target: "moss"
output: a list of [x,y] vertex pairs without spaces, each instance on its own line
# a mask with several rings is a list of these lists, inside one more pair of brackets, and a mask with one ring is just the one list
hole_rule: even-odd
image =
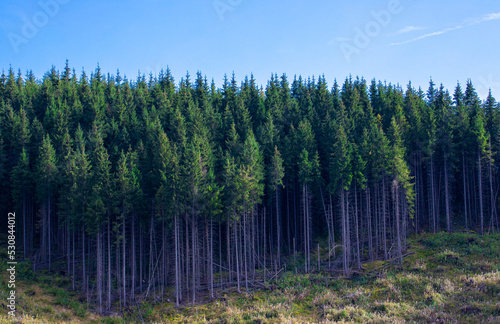
[[[401,266],[380,261],[363,264],[363,274],[350,280],[338,279],[324,279],[333,275],[327,273],[306,275],[287,272],[280,275],[277,281],[269,284],[274,290],[253,291],[247,295],[236,293],[234,289],[227,290],[222,298],[209,303],[176,308],[169,302],[155,304],[151,300],[132,307],[130,312],[119,318],[113,317],[94,320],[95,316],[85,310],[86,300],[78,301],[79,295],[66,289],[70,283],[66,278],[58,278],[50,284],[50,276],[40,272],[36,276],[37,284],[30,284],[20,295],[19,306],[26,314],[34,314],[46,322],[66,321],[71,322],[129,323],[140,322],[193,323],[279,323],[328,322],[337,321],[347,323],[398,323],[409,322],[428,323],[432,322],[491,323],[500,322],[500,305],[498,298],[500,291],[500,236],[482,236],[471,234],[442,234],[422,235],[409,239],[410,251],[414,253],[406,258]],[[50,305],[53,313],[40,311]],[[326,252],[321,249],[322,259]]]

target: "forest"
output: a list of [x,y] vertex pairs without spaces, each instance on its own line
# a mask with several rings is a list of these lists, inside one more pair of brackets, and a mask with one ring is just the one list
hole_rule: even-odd
[[[483,235],[500,232],[497,201],[500,187],[500,108],[491,92],[485,100],[480,99],[470,79],[463,89],[459,82],[452,92],[431,80],[427,90],[352,76],[329,85],[324,76],[308,78],[271,75],[264,88],[251,76],[237,82],[235,75],[225,77],[221,88],[199,71],[194,78],[188,74],[176,82],[169,68],[149,77],[139,73],[136,81],[102,72],[99,66],[89,75],[73,70],[67,62],[62,72],[53,67],[41,78],[11,68],[0,76],[0,214],[16,213],[17,255],[30,261],[34,271],[45,269],[65,275],[99,314],[123,309],[144,298],[169,299],[177,306],[216,296],[229,288],[241,292],[262,288],[283,269],[301,273],[328,271],[346,275],[361,268],[362,262],[380,260],[403,261],[409,234],[470,231]],[[319,259],[320,244],[329,251],[327,259]]]

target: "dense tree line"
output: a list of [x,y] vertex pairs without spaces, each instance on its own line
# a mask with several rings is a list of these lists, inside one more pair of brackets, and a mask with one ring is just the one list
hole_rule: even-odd
[[[195,301],[202,294],[213,297],[220,291],[234,286],[239,291],[260,287],[286,264],[301,272],[342,270],[346,275],[364,261],[379,259],[400,261],[404,254],[407,235],[412,232],[466,229],[482,233],[499,232],[498,213],[500,119],[499,106],[491,94],[482,103],[470,80],[463,92],[459,83],[452,94],[431,82],[426,93],[409,85],[405,90],[399,86],[351,77],[329,88],[324,76],[305,80],[298,76],[290,83],[287,76],[272,75],[265,88],[259,87],[253,76],[238,84],[234,76],[225,78],[221,89],[198,72],[194,81],[189,74],[176,84],[169,70],[130,81],[119,76],[104,75],[99,67],[88,77],[84,71],[79,75],[67,65],[61,73],[53,68],[40,79],[10,70],[0,78],[0,174],[2,215],[14,209],[18,218],[19,248],[36,268],[60,269],[100,312],[128,305],[144,297],[171,298],[178,303]],[[329,260],[317,260],[318,239],[329,247]]]

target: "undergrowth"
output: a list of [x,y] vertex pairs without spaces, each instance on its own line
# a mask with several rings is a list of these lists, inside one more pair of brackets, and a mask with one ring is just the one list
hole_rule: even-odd
[[[284,272],[276,280],[266,283],[270,289],[245,292],[239,294],[232,292],[219,292],[216,299],[207,303],[193,305],[187,304],[177,308],[168,299],[161,302],[142,302],[132,307],[120,317],[100,317],[86,310],[86,305],[77,294],[69,289],[70,282],[65,278],[51,276],[43,273],[32,273],[29,263],[22,266],[23,276],[18,303],[19,317],[15,322],[28,323],[63,322],[130,323],[337,323],[500,323],[500,235],[481,236],[467,233],[445,234],[447,233],[419,235],[409,239],[409,254],[401,264],[378,261],[363,264],[357,275],[346,279],[338,279],[338,273],[297,274],[293,271]],[[2,314],[0,323],[9,323],[7,317]],[[5,289],[2,289],[2,304],[5,299]]]

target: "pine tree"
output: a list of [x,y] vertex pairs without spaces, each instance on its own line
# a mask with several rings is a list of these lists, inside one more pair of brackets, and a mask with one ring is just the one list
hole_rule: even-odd
[[[89,215],[86,226],[88,232],[91,236],[95,236],[97,241],[96,254],[97,259],[96,268],[97,291],[99,303],[99,313],[103,312],[104,268],[104,225],[108,224],[108,232],[109,230],[111,208],[111,164],[109,160],[109,155],[104,145],[102,136],[97,124],[94,124],[90,138],[91,144],[93,150],[91,156],[93,171],[91,182],[92,188],[89,199]],[[108,294],[108,309],[110,306],[110,297]],[[110,279],[110,273],[108,273],[108,282]]]
[[15,203],[15,209],[17,213],[22,215],[22,221],[23,219],[22,227],[23,253],[25,258],[29,255],[28,244],[28,235],[31,228],[28,228],[28,211],[32,189],[32,172],[30,168],[30,163],[28,154],[26,149],[23,147],[17,163],[12,170],[12,192],[13,200]]
[[278,264],[281,264],[280,260],[281,254],[281,242],[282,230],[280,208],[280,201],[279,196],[280,188],[283,188],[283,180],[284,176],[283,159],[281,158],[281,154],[276,145],[274,151],[271,163],[271,168],[270,175],[271,179],[270,182],[271,186],[275,192],[276,215],[277,223],[277,246]]
[[437,130],[436,134],[437,138],[437,146],[442,156],[444,179],[444,194],[447,231],[451,233],[452,229],[451,223],[452,221],[452,215],[451,204],[452,202],[450,186],[451,188],[451,168],[450,166],[453,162],[453,157],[452,152],[454,151],[453,144],[454,123],[451,105],[452,101],[448,92],[444,90],[444,86],[442,84],[438,91],[435,108],[436,108],[437,122]]
[[479,209],[477,212],[479,215],[479,230],[481,234],[484,234],[484,208],[483,185],[483,165],[482,161],[485,156],[489,154],[487,142],[488,140],[487,133],[485,127],[484,115],[481,109],[479,98],[470,80],[467,83],[464,100],[466,106],[470,114],[470,127],[473,138],[473,142],[477,159],[477,170],[478,192]]
[[[392,153],[391,160],[393,164],[391,170],[394,178],[392,186],[394,203],[394,215],[396,223],[397,255],[400,263],[403,261],[402,254],[405,249],[403,245],[403,235],[406,226],[405,221],[406,214],[404,215],[400,205],[400,199],[405,198],[408,205],[409,215],[411,218],[414,196],[412,184],[410,181],[410,172],[405,160],[405,150],[402,140],[402,136],[400,128],[400,121],[397,121],[394,117],[391,123],[392,149]],[[402,190],[402,194],[400,194],[400,190]]]
[[37,185],[39,197],[43,207],[42,238],[42,252],[43,260],[49,262],[49,270],[51,267],[51,263],[52,241],[51,237],[53,226],[51,223],[52,217],[52,209],[53,195],[55,191],[55,185],[57,173],[57,162],[54,148],[51,142],[50,135],[44,136],[42,145],[40,148],[38,160],[38,181]]

